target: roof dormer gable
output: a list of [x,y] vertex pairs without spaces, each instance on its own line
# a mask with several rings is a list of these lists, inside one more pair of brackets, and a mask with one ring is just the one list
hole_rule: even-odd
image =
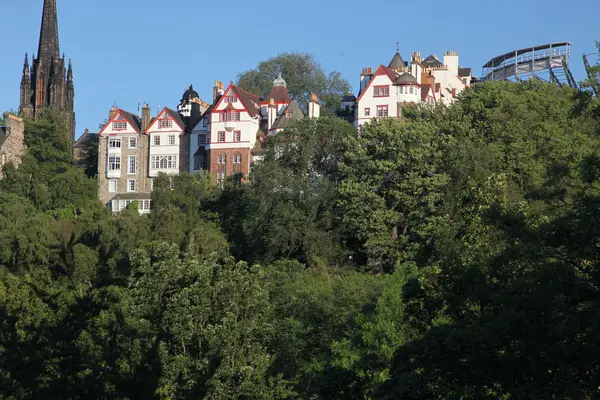
[[100,136],[116,135],[121,134],[140,134],[140,121],[138,117],[122,109],[117,109],[114,114],[104,126],[99,133]]
[[182,120],[180,115],[175,111],[166,107],[165,107],[149,124],[144,133],[155,132],[153,133],[166,132],[183,132],[185,128],[183,127],[185,126]]

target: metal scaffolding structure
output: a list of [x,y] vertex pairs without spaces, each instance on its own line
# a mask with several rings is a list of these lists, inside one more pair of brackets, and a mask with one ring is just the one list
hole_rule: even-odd
[[584,64],[590,83],[590,87],[593,92],[595,96],[598,96],[600,92],[600,85],[596,82],[600,81],[600,72],[594,72],[590,66],[589,59],[588,61],[588,56],[597,55],[600,59],[600,53],[592,53],[590,54],[583,54],[582,56]]
[[482,67],[482,80],[508,80],[520,82],[530,79],[534,79],[541,80],[563,86],[569,86],[578,89],[578,85],[569,69],[570,48],[571,42],[558,42],[556,43],[548,44],[515,50],[493,58]]

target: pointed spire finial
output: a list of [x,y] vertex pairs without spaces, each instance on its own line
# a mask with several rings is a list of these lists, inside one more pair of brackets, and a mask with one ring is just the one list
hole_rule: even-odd
[[71,82],[73,79],[72,62],[72,61],[70,58],[68,62],[67,80],[67,81]]
[[399,51],[399,43],[397,40],[396,45],[396,49],[398,53]]
[[57,14],[56,0],[44,0],[42,19],[38,52],[38,56],[40,60],[44,60],[46,65],[51,65],[51,59],[58,60],[60,56],[59,46]]

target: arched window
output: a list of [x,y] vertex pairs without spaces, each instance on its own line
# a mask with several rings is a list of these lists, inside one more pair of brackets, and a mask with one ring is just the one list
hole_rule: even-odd
[[44,74],[40,73],[38,78],[37,85],[37,105],[43,105],[44,95]]
[[225,180],[226,174],[226,167],[227,157],[226,153],[221,153],[218,157],[217,179],[217,185],[222,186]]
[[232,159],[233,167],[233,172],[236,173],[241,173],[242,157],[241,153],[238,152],[233,155],[233,161]]
[[169,167],[168,166],[167,157],[164,156],[160,158],[160,165],[159,165],[161,169]]

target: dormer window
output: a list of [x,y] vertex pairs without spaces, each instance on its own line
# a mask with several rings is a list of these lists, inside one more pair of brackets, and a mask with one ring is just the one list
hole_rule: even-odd
[[285,118],[291,118],[291,113],[290,111],[286,109],[285,114]]
[[112,129],[115,130],[126,130],[127,128],[127,123],[123,121],[114,121],[112,124]]
[[173,124],[173,121],[169,119],[163,119],[159,120],[159,128],[162,129],[172,128]]

